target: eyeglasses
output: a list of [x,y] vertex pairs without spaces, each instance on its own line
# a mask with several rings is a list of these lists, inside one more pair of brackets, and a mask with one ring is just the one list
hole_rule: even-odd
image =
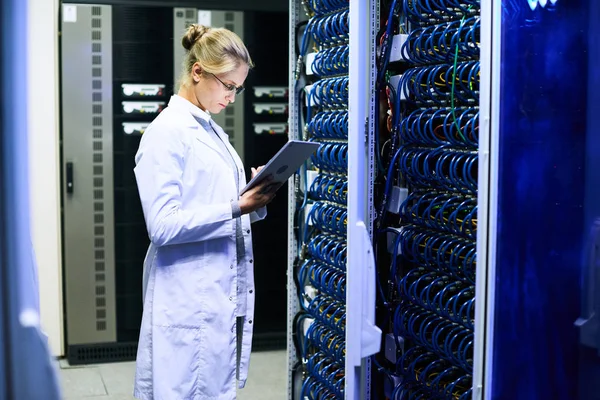
[[229,92],[233,92],[237,95],[241,94],[245,89],[244,86],[239,86],[239,87],[234,85],[225,83],[214,74],[210,74],[217,79]]

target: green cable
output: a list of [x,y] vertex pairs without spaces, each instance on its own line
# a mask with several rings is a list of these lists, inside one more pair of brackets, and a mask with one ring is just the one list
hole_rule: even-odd
[[[466,139],[462,132],[458,123],[457,124],[457,119],[455,113],[455,101],[454,97],[455,91],[456,73],[459,49],[460,37],[460,32],[458,36],[455,53],[453,69],[453,75],[451,97],[451,104],[453,120],[454,124],[456,127],[461,138],[466,141]],[[459,29],[462,29],[463,25],[465,21],[465,17],[464,15],[461,21],[461,25]],[[472,6],[470,6],[467,11],[469,11]]]

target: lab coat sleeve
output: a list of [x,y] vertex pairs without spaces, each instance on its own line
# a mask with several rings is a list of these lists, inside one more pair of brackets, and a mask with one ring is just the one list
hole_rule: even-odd
[[266,207],[262,207],[255,211],[251,213],[250,212],[250,217],[251,223],[252,223],[265,219],[267,215],[267,209]]
[[142,139],[136,158],[136,165],[134,169],[139,193],[150,239],[155,246],[162,246],[202,241],[225,237],[233,235],[232,206],[230,202],[215,204],[201,204],[195,209],[183,209],[181,200],[183,187],[182,179],[184,167],[184,157],[186,146],[176,132],[168,132],[169,128],[147,129]]

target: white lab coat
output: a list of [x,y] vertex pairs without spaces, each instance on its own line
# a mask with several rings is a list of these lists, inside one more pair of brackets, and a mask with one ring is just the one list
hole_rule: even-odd
[[[227,400],[236,398],[236,330],[237,266],[247,269],[245,318],[238,371],[239,387],[243,387],[246,381],[252,338],[254,299],[253,257],[250,223],[266,216],[265,209],[241,217],[246,254],[243,260],[236,260],[236,222],[232,215],[231,201],[239,199],[229,154],[222,154],[219,147],[194,117],[199,111],[193,104],[178,96],[172,96],[168,106],[144,132],[136,158],[135,174],[151,244],[144,263],[144,309],[138,349],[134,396],[146,400]],[[239,173],[239,188],[246,184],[243,164],[221,128],[217,132],[235,159]]]

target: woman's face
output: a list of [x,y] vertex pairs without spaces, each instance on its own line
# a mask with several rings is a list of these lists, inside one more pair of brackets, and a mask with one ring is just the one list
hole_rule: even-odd
[[232,71],[222,74],[213,74],[202,71],[199,65],[195,64],[192,70],[193,78],[195,83],[194,88],[194,93],[201,109],[212,114],[217,114],[223,110],[229,103],[234,103],[237,89],[242,87],[247,77],[249,68],[243,62],[242,64]]

